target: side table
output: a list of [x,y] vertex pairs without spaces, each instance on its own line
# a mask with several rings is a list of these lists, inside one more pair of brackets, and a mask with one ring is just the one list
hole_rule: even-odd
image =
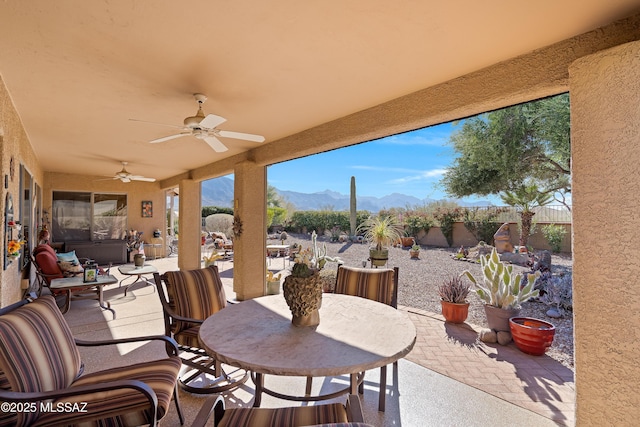
[[[125,289],[124,295],[126,296],[127,292],[131,286],[137,283],[142,283],[153,286],[155,282],[144,277],[144,275],[151,275],[154,273],[158,272],[157,267],[147,264],[141,267],[137,267],[134,265],[129,264],[125,265],[118,266],[118,271],[122,274],[128,276],[136,276],[135,280],[127,285]],[[119,286],[120,288],[125,280],[129,279],[129,277],[126,277],[120,281]]]

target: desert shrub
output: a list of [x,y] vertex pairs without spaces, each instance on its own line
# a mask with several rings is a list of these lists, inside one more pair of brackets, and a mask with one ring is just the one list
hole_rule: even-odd
[[434,225],[434,220],[433,216],[427,213],[423,212],[408,212],[404,218],[404,225],[405,233],[409,236],[416,238],[422,229],[428,234],[430,228]]
[[564,236],[567,232],[566,228],[560,225],[553,224],[549,224],[542,227],[542,233],[551,248],[552,252],[556,253],[560,252],[562,247],[562,243]]
[[566,273],[562,275],[554,276],[549,273],[540,276],[536,282],[536,286],[540,291],[540,301],[557,309],[560,314],[564,316],[573,309],[572,300],[572,273]]
[[454,223],[459,220],[462,215],[462,209],[458,207],[448,207],[445,206],[436,208],[434,216],[439,223],[441,230],[447,241],[450,248],[453,243],[453,233]]
[[497,220],[498,216],[505,210],[503,208],[487,209],[472,208],[470,209],[464,209],[462,213],[462,219],[465,227],[477,240],[491,243],[494,235],[501,225]]
[[205,218],[211,215],[222,213],[231,215],[235,214],[233,208],[222,207],[212,206],[204,206],[201,211],[201,215],[204,219]]
[[[326,230],[330,230],[336,227],[342,231],[348,232],[350,229],[349,211],[326,211],[297,211],[293,213],[286,229],[292,232],[299,232],[305,229],[309,232],[315,230],[318,235],[324,235]],[[365,221],[370,215],[368,211],[357,211],[357,226]]]
[[229,214],[222,213],[220,214],[216,214],[210,215],[205,218],[205,227],[207,231],[224,233],[228,238],[234,237],[233,228],[233,216]]

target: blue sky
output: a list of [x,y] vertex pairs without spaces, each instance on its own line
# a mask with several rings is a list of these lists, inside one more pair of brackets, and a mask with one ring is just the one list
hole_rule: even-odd
[[[279,189],[307,193],[321,192],[327,189],[349,195],[351,176],[356,176],[357,195],[380,197],[394,193],[401,193],[423,199],[427,198],[440,200],[448,198],[439,182],[447,168],[452,165],[455,154],[453,150],[447,143],[452,132],[458,129],[461,124],[448,123],[435,126],[360,144],[316,155],[272,165],[267,170],[269,184]],[[465,198],[464,201],[490,200],[497,204],[499,199],[486,197]]]

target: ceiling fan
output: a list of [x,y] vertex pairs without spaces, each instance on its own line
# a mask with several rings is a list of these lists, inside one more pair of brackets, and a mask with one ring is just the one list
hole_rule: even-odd
[[155,182],[157,180],[154,178],[149,178],[142,176],[132,174],[126,170],[126,165],[129,163],[123,161],[122,164],[123,165],[122,170],[116,173],[113,177],[114,180],[119,179],[123,182],[126,183],[133,181]]
[[164,125],[183,129],[180,133],[152,140],[150,143],[159,143],[185,136],[193,136],[206,142],[211,148],[217,152],[223,152],[229,150],[217,137],[221,137],[239,139],[261,143],[265,140],[264,136],[251,134],[221,130],[216,129],[217,126],[225,122],[225,118],[212,114],[204,115],[202,108],[202,104],[208,99],[205,95],[197,93],[193,95],[198,103],[198,110],[195,116],[188,117],[183,120],[184,126]]

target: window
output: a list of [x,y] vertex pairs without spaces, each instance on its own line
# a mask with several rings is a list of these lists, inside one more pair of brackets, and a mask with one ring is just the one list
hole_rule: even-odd
[[123,239],[126,233],[127,215],[127,196],[123,194],[113,194],[53,191],[52,220],[52,239],[57,242],[98,240],[109,239]]

